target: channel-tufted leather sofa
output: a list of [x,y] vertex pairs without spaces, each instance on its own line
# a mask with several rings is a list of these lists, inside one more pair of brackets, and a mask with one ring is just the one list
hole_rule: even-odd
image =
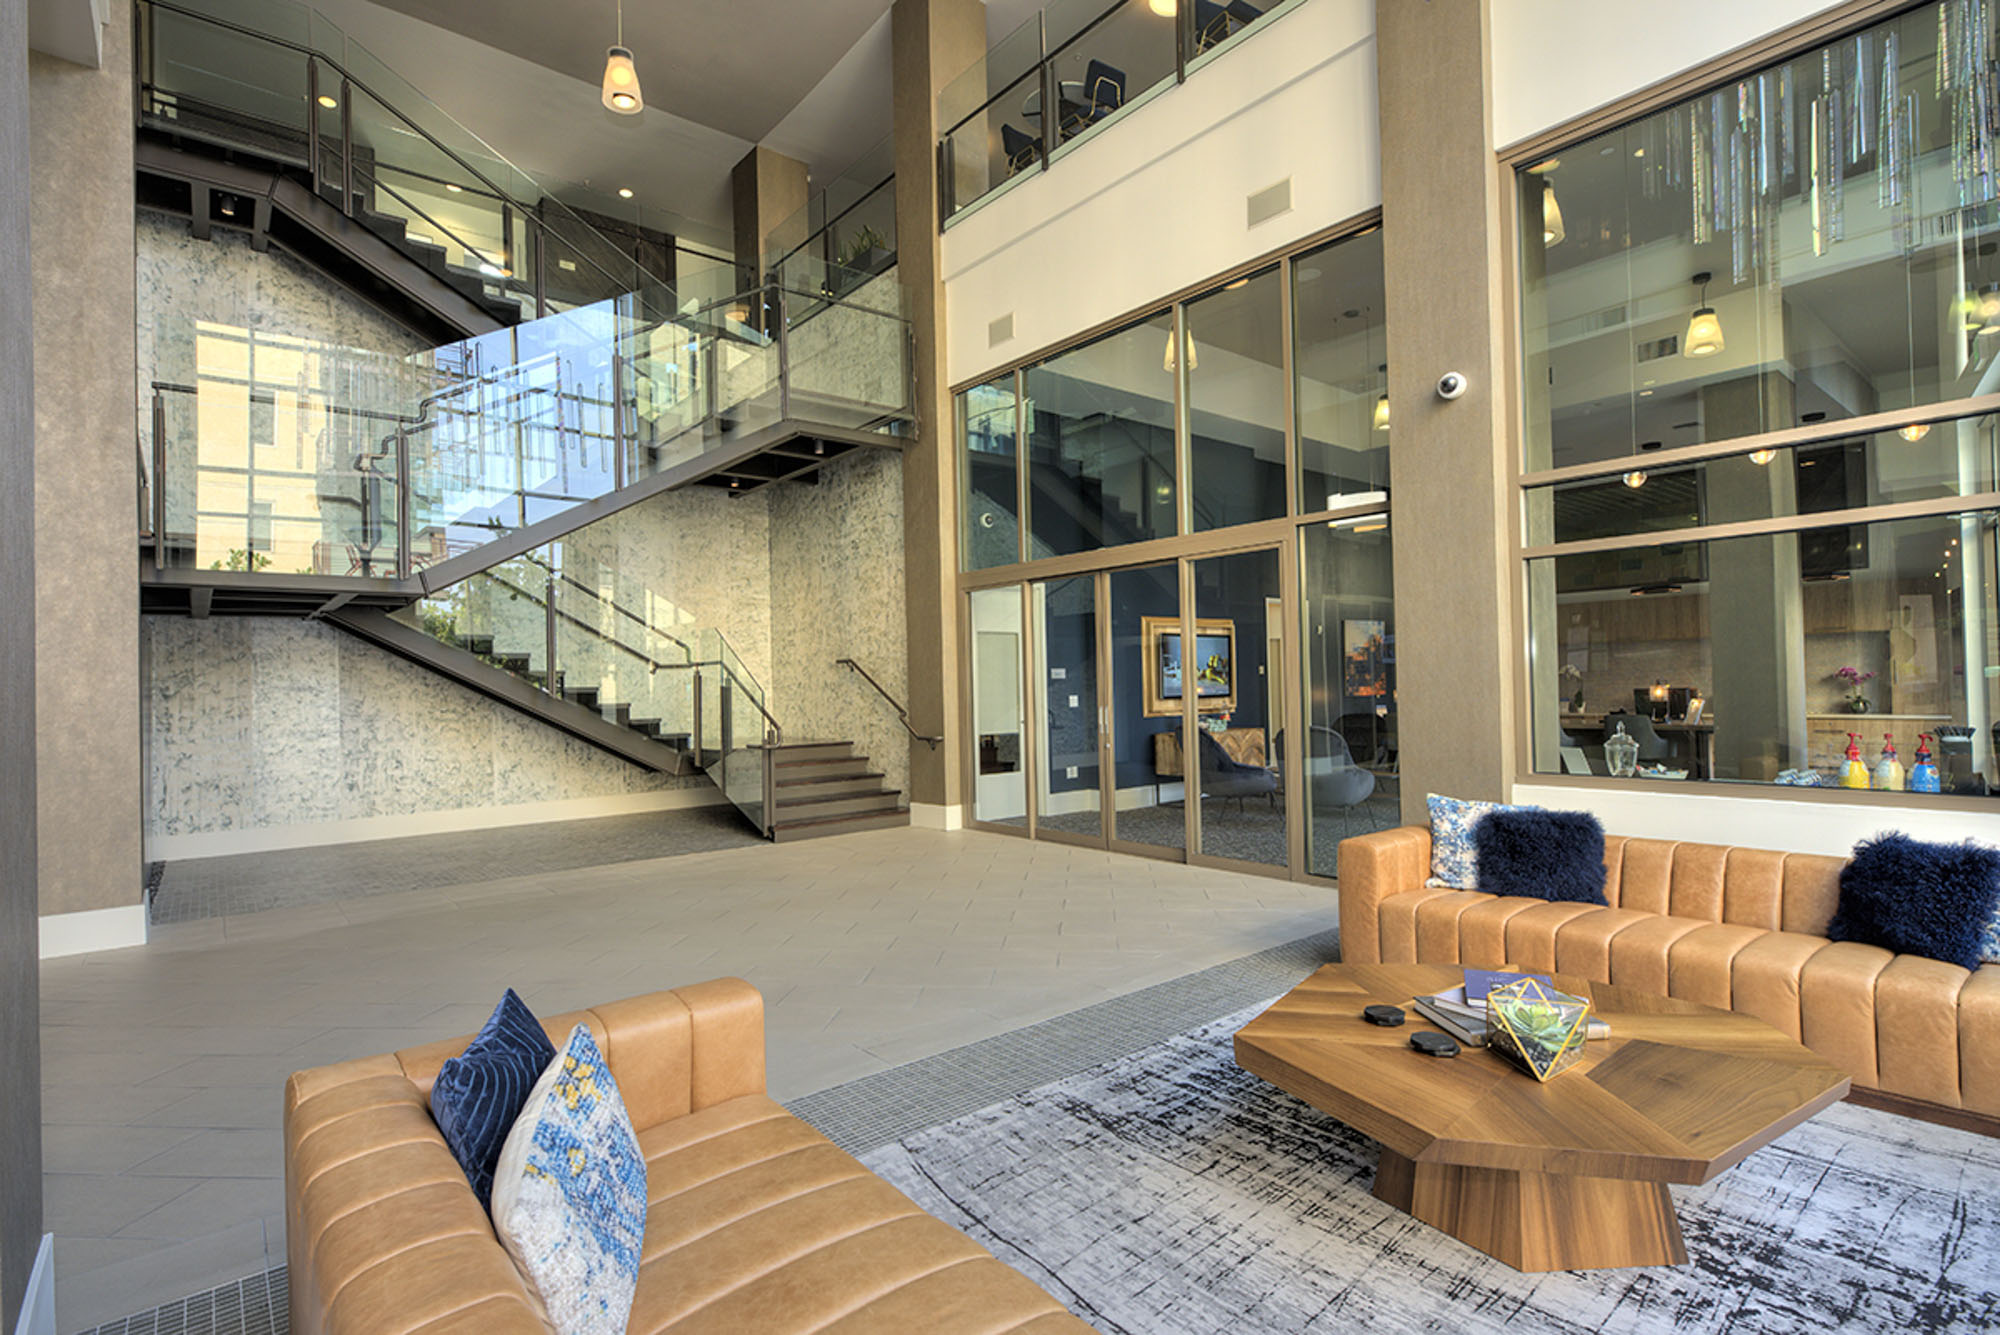
[[2000,964],[1974,970],[1870,946],[1827,939],[1844,858],[1607,835],[1605,907],[1430,888],[1431,838],[1427,827],[1410,826],[1345,840],[1338,851],[1341,951],[1349,962],[1441,962],[1561,972],[1756,1015],[1850,1072],[1860,1101],[2000,1134]]
[[[763,998],[749,983],[727,979],[621,1001],[544,1021],[557,1046],[577,1022],[588,1022],[619,1084],[648,1163],[650,1205],[630,1331],[637,1335],[818,1331],[836,1335],[892,1330],[1067,1335],[1090,1330],[1040,1288],[916,1205],[765,1095]],[[291,1328],[295,1335],[508,1335],[549,1331],[427,1110],[428,1091],[442,1063],[466,1047],[468,1037],[296,1073],[285,1087],[284,1123]]]

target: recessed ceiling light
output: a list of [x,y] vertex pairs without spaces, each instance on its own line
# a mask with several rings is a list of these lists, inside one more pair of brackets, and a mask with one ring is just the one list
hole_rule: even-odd
[[617,192],[620,197],[626,199],[633,198],[634,192],[630,187],[621,187]]
[[1226,285],[1224,290],[1237,290],[1247,285],[1250,280],[1249,276],[1246,275]]
[[330,95],[326,94],[321,94],[317,97],[317,101],[320,106],[330,109],[337,108],[338,104],[337,99]]
[[1542,174],[1554,171],[1559,167],[1561,159],[1557,157],[1551,157],[1526,168],[1529,173]]
[[463,193],[463,187],[454,183],[447,183],[446,186],[447,191],[453,193]]
[[1644,146],[1633,150],[1632,156],[1635,158],[1644,158],[1646,154]]

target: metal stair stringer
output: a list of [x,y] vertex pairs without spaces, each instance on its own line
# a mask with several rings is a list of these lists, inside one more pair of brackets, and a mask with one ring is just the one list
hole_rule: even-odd
[[521,678],[377,610],[342,608],[323,613],[322,619],[359,638],[446,677],[643,768],[672,776],[701,772],[690,754],[615,723],[598,711],[541,691]]

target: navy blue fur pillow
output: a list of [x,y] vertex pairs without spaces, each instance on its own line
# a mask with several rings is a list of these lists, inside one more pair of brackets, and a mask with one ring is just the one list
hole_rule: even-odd
[[1831,940],[1860,942],[1974,969],[1980,966],[1983,938],[2000,900],[2000,851],[1970,842],[1951,844],[1918,841],[1902,833],[1891,833],[1857,844],[1853,858],[1841,873],[1838,906],[1827,933]]
[[555,1050],[541,1024],[510,987],[465,1052],[443,1063],[429,1097],[432,1115],[483,1207],[489,1207],[494,1171],[504,1142],[538,1079],[555,1058]]
[[1605,905],[1604,831],[1598,819],[1586,812],[1502,808],[1484,815],[1474,827],[1478,889],[1497,895]]

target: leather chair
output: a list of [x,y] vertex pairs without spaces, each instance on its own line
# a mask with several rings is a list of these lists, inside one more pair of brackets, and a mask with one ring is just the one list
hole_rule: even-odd
[[1204,798],[1237,799],[1239,807],[1246,796],[1276,794],[1278,777],[1269,768],[1239,763],[1229,758],[1215,739],[1203,728],[1198,731],[1200,781],[1201,793]]

